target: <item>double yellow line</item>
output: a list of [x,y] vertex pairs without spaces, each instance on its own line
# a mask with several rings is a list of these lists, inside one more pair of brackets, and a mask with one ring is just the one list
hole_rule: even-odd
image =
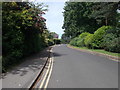
[[39,85],[40,90],[42,88],[46,89],[48,85],[52,71],[53,65],[53,53],[52,52],[53,52],[51,48],[51,53],[51,54],[48,67],[47,66],[47,70],[44,76],[42,81],[41,82],[40,87]]

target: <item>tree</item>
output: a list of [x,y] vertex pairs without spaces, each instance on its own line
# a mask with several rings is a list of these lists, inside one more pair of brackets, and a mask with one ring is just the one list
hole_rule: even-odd
[[92,10],[92,14],[90,14],[90,18],[91,17],[95,18],[98,23],[99,24],[104,25],[108,26],[106,25],[111,25],[115,26],[116,24],[116,19],[118,4],[118,2],[96,2],[98,3],[93,3],[93,5],[91,9]]
[[2,51],[3,58],[2,62],[3,60],[2,68],[4,72],[9,66],[11,66],[19,62],[21,62],[21,58],[25,57],[31,54],[38,52],[43,48],[46,46],[45,38],[43,34],[43,31],[46,29],[45,18],[42,17],[42,16],[46,10],[47,9],[43,9],[43,4],[39,4],[39,5],[31,3],[25,2],[3,2],[2,5],[2,38],[3,36],[2,40],[3,52]]
[[[67,36],[73,38],[77,36],[83,32],[88,32],[92,33],[97,29],[98,25],[96,22],[97,21],[93,18],[89,18],[89,14],[92,13],[90,9],[90,8],[92,5],[92,3],[88,2],[90,3],[84,2],[66,2],[64,9],[63,16],[64,14],[64,23],[62,28],[65,29],[64,31],[66,35]],[[97,27],[94,27],[95,26]]]
[[66,2],[65,5],[63,14],[64,18],[64,23],[62,28],[66,30],[64,30],[66,36],[72,39],[73,38],[77,36],[83,32],[87,32],[92,33],[100,27],[104,25],[119,26],[117,17],[119,17],[117,13],[118,6],[118,2]]
[[62,34],[61,39],[61,43],[65,43],[63,44],[68,43],[70,42],[70,38],[65,35],[65,34],[66,33]]

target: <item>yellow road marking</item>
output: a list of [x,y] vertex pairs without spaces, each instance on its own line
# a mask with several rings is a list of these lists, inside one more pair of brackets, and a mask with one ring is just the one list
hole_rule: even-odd
[[[52,63],[51,68],[50,68],[50,71],[47,79],[44,88],[47,88],[50,78],[52,72],[52,69],[53,69],[53,57],[51,58],[51,63]],[[53,55],[52,55],[53,56]]]
[[50,62],[48,68],[42,81],[39,87],[40,88],[42,88],[46,78],[49,71],[51,62],[51,58],[50,57]]
[[[47,87],[50,77],[52,71],[53,63],[53,59],[52,55],[53,57],[52,52],[52,48],[50,52],[51,52],[51,55],[48,68],[45,74],[45,76],[44,76],[42,81],[41,82],[40,87],[39,85],[40,90],[42,88],[46,89],[44,88],[48,88]],[[45,86],[43,88],[44,83],[45,83]],[[48,79],[47,77],[48,75]],[[47,79],[48,80],[46,80],[46,79]],[[45,82],[46,81],[46,84]]]

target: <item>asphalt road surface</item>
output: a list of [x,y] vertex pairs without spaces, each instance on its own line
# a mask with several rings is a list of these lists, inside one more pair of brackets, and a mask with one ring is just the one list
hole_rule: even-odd
[[61,45],[53,48],[54,62],[52,73],[48,86],[48,88],[118,88],[118,63],[107,58],[95,55],[91,55],[93,54],[83,52],[69,48],[65,45]]

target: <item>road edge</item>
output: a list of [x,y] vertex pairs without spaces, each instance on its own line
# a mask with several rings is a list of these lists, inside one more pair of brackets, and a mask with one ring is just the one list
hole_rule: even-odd
[[[28,90],[32,90],[32,88],[41,74],[43,71],[47,63],[50,56],[49,54],[46,58],[46,60],[44,66],[43,66],[41,70],[40,68],[40,70],[32,81],[30,85],[26,88],[28,88]],[[49,53],[50,55],[50,50],[54,47],[51,46],[49,48],[48,46]]]
[[84,52],[85,52],[96,55],[106,57],[114,61],[119,62],[120,62],[120,57],[113,56],[106,54],[101,53],[93,51],[85,50],[86,49],[75,48],[72,46],[68,44],[67,43],[67,47],[70,48]]

